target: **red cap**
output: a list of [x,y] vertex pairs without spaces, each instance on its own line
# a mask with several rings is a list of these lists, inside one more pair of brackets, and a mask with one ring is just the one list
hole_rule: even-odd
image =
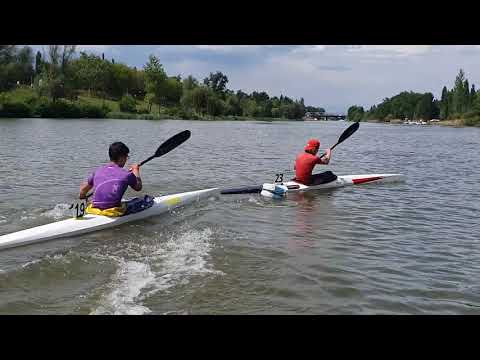
[[316,139],[310,139],[304,149],[307,151],[314,150],[320,147],[320,141]]

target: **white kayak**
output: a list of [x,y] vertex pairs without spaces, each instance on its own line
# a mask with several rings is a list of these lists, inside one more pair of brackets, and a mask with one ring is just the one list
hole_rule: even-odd
[[298,182],[292,181],[277,183],[264,183],[261,190],[260,194],[266,197],[278,199],[283,198],[289,194],[292,193],[335,188],[359,184],[372,183],[383,183],[405,181],[405,176],[401,174],[364,174],[362,175],[345,175],[339,176],[334,180],[330,182],[312,186],[308,186]]
[[116,226],[122,224],[161,214],[169,211],[180,206],[186,205],[212,196],[216,196],[219,192],[218,188],[207,189],[162,196],[154,199],[154,204],[150,207],[140,212],[118,217],[110,217],[99,215],[88,214],[78,218],[73,218],[44,225],[0,236],[0,250],[59,238],[83,234]]

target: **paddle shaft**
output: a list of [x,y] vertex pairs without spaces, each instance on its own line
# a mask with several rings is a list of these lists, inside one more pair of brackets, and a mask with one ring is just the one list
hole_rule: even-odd
[[[338,142],[331,147],[330,146],[330,150],[332,150],[340,143]],[[325,153],[321,155],[320,158],[322,158],[327,154]]]
[[154,155],[150,157],[140,163],[139,162],[139,166],[141,166],[150,161],[156,157],[155,155]]
[[[330,150],[333,150],[337,145],[341,143],[348,138],[359,129],[359,124],[360,123],[356,122],[350,126],[343,132],[339,138],[339,139],[336,144],[334,144],[331,148],[330,146]],[[324,157],[327,154],[325,153],[321,155],[320,158]]]

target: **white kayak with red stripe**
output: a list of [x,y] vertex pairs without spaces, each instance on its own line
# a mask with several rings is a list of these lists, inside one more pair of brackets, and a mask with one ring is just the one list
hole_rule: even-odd
[[260,194],[266,197],[278,199],[283,198],[290,193],[303,192],[309,191],[335,188],[353,185],[371,183],[379,183],[400,182],[405,180],[405,176],[401,174],[365,174],[361,175],[345,175],[337,176],[335,180],[318,185],[308,186],[298,182],[292,181],[277,183],[264,183]]

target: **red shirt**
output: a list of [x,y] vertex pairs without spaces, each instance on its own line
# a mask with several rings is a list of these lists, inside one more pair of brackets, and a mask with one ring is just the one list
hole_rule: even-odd
[[322,164],[322,160],[318,156],[305,152],[298,155],[296,159],[295,166],[296,175],[295,180],[302,183],[307,185],[311,183],[312,177],[312,173],[313,169],[316,164]]

